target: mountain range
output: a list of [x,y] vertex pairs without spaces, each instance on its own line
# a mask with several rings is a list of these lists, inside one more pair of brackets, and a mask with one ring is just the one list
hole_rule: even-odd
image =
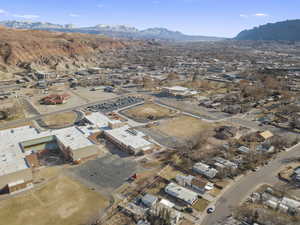
[[[0,81],[4,75],[21,70],[40,70],[44,71],[53,70],[59,71],[70,70],[76,70],[79,68],[85,68],[98,66],[99,62],[103,62],[103,58],[106,52],[112,52],[120,49],[146,47],[151,47],[153,42],[147,41],[114,39],[107,36],[76,33],[68,33],[21,29],[12,29],[0,26]],[[107,57],[105,63],[111,63]]]
[[241,32],[237,35],[235,39],[238,40],[256,40],[277,41],[299,41],[300,39],[300,20],[286,20],[288,21],[284,21],[275,23],[269,23],[249,30],[245,30]]
[[21,29],[40,30],[52,31],[65,32],[72,32],[93,34],[97,34],[104,35],[110,37],[120,38],[135,39],[143,39],[141,40],[154,39],[168,41],[178,41],[182,42],[191,41],[217,41],[224,40],[225,38],[205,36],[187,35],[182,33],[178,31],[172,31],[165,28],[152,28],[141,30],[134,27],[122,25],[114,25],[116,26],[100,24],[95,26],[89,27],[76,27],[71,24],[63,25],[44,22],[15,21],[1,21],[0,25],[11,28]]

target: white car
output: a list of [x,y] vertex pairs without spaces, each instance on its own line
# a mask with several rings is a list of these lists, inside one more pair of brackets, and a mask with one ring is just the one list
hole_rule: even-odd
[[214,188],[214,184],[210,182],[208,182],[205,187],[206,190],[209,191],[213,189]]

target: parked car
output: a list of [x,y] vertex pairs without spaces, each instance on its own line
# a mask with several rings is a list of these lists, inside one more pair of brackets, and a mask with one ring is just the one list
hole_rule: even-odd
[[207,209],[207,213],[210,214],[214,212],[215,212],[215,207],[213,206]]

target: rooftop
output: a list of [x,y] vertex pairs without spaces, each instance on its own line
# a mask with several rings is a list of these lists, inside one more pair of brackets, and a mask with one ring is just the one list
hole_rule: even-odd
[[163,87],[166,89],[172,91],[180,91],[184,92],[185,91],[189,91],[189,89],[185,87],[179,86],[174,86],[172,87]]
[[38,131],[36,129],[29,126],[24,126],[26,127],[21,127],[17,128],[4,130],[0,131],[0,176],[12,173],[29,168],[29,166],[25,159],[26,155],[21,150],[19,143],[23,141],[31,140],[35,135],[38,135]]
[[127,125],[122,127],[109,130],[106,130],[105,132],[123,144],[131,147],[134,149],[138,149],[147,150],[147,146],[148,147],[153,144],[145,139],[145,134],[139,131],[130,129],[131,128]]
[[273,137],[273,133],[269,131],[263,131],[265,132],[261,132],[260,134],[264,139],[268,139],[272,137]]
[[170,183],[165,187],[165,191],[169,194],[190,204],[193,204],[198,197],[198,194],[190,190],[180,186],[174,183]]
[[21,127],[10,129],[0,131],[0,176],[1,176],[29,168],[29,166],[25,159],[26,155],[30,154],[30,151],[24,152],[22,150],[20,143],[32,140],[50,136],[55,136],[65,147],[69,147],[73,150],[80,149],[94,144],[81,132],[75,127],[71,127],[62,129],[43,132],[39,132],[34,128],[30,126]]
[[95,125],[100,128],[107,128],[109,123],[114,124],[114,123],[118,123],[122,122],[120,120],[112,119],[105,115],[99,112],[95,112],[88,115],[86,115],[86,119],[88,120]]

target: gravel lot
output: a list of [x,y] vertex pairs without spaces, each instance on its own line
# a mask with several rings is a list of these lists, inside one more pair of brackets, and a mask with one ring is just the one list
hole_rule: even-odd
[[104,90],[91,91],[92,88],[90,87],[86,88],[82,87],[77,87],[77,89],[76,90],[72,90],[72,93],[76,94],[82,98],[87,100],[88,102],[92,102],[96,100],[100,100],[98,101],[114,98],[118,96],[114,93],[110,93],[102,91]]

